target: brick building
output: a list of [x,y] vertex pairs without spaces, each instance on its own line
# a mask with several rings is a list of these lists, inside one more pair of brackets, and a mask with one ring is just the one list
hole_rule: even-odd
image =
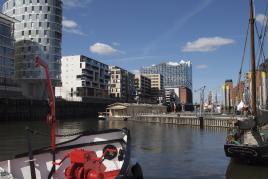
[[179,93],[180,103],[183,104],[192,104],[192,93],[190,89],[186,87],[179,87]]

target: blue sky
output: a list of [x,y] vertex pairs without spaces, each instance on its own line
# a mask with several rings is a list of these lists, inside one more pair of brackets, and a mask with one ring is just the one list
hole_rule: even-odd
[[[64,8],[62,55],[68,55],[83,54],[90,57],[107,64],[117,65],[130,71],[136,71],[142,66],[147,66],[163,62],[184,60],[188,60],[192,61],[193,67],[193,89],[197,89],[205,84],[208,90],[217,91],[220,93],[222,85],[226,79],[232,79],[236,82],[238,77],[238,73],[241,60],[248,20],[249,8],[249,4],[248,0],[63,0]],[[259,20],[263,19],[267,0],[255,0],[256,15]],[[258,22],[258,29],[262,25]]]

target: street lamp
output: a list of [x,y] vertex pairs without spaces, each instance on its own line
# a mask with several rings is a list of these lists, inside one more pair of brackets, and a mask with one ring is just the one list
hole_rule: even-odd
[[202,115],[203,111],[204,97],[204,93],[206,86],[202,86],[202,87],[194,91],[196,92],[200,91],[200,118]]

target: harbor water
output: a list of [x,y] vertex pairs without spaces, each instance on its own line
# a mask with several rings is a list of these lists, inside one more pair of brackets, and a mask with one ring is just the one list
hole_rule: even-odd
[[[83,120],[76,120],[62,121],[58,122],[57,126],[59,134],[68,134],[88,130],[101,130],[111,128],[121,128],[125,127],[130,128],[132,140],[132,160],[141,163],[143,170],[144,178],[177,178],[206,179],[208,178],[215,179],[268,179],[267,167],[259,166],[250,166],[237,163],[225,157],[223,147],[227,130],[222,128],[206,128],[202,130],[197,127],[182,126],[169,124],[146,123],[130,121],[98,121],[94,119],[85,119]],[[8,159],[16,154],[27,151],[27,146],[24,127],[28,126],[32,129],[39,131],[40,135],[34,135],[32,138],[33,147],[37,148],[50,145],[50,130],[45,122],[35,121],[31,122],[16,122],[2,123],[0,133],[0,160]]]

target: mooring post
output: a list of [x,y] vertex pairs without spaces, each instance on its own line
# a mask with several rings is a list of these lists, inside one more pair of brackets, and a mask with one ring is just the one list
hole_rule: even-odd
[[28,126],[26,127],[25,128],[27,141],[28,147],[28,151],[29,163],[30,167],[31,179],[36,179],[35,167],[33,155],[31,141],[30,130]]
[[199,118],[200,126],[200,128],[203,129],[204,127],[204,119],[201,115]]

